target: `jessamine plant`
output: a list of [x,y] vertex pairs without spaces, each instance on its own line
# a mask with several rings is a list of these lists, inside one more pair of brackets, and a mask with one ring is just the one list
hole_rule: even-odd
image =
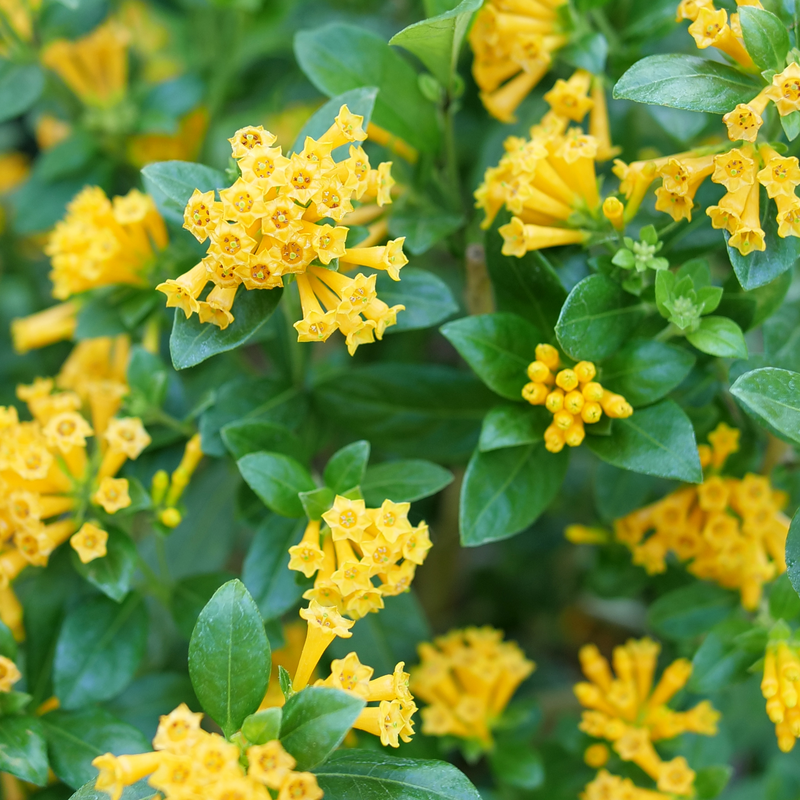
[[0,760],[0,795],[11,800],[387,800],[727,800],[796,798],[800,789],[790,753],[800,735],[800,266],[800,13],[792,0],[424,0],[402,3],[302,0],[123,0],[119,3],[0,0]]

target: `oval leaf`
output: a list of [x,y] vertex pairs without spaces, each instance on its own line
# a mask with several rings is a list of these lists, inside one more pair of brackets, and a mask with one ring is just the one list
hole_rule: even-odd
[[400,304],[405,306],[405,310],[397,313],[397,324],[387,329],[388,334],[431,327],[442,322],[458,312],[458,306],[448,286],[437,276],[426,270],[407,267],[403,269],[401,281],[394,281],[384,273],[379,274],[376,283],[376,288],[382,301],[391,306]]
[[370,467],[369,466],[361,483],[361,491],[368,506],[378,506],[388,498],[394,502],[412,502],[438,493],[454,480],[451,472],[435,463],[418,459],[410,459],[388,462]]
[[310,474],[301,464],[291,457],[275,453],[262,452],[248,454],[236,462],[244,479],[250,487],[268,508],[285,517],[299,518],[305,514],[299,493],[312,491],[317,488]]
[[45,84],[45,76],[41,67],[37,64],[18,64],[0,59],[0,122],[4,122],[20,115],[27,111],[39,99]]
[[370,445],[368,441],[362,440],[353,443],[337,451],[329,460],[324,470],[323,478],[326,486],[336,493],[341,493],[361,484],[366,471],[370,453]]
[[48,762],[43,728],[39,719],[28,716],[5,716],[0,721],[0,770],[39,786],[43,786],[47,783],[48,773]]
[[800,374],[777,368],[768,367],[751,371],[740,376],[731,388],[731,393],[748,408],[777,430],[795,441],[800,442]]
[[743,6],[739,11],[739,18],[746,49],[757,66],[764,70],[772,69],[778,71],[783,68],[790,45],[789,35],[785,25],[778,17],[763,8]]
[[129,591],[137,566],[138,557],[135,544],[127,534],[116,528],[108,527],[107,554],[84,565],[73,551],[72,558],[75,569],[87,580],[113,600],[121,602]]
[[726,317],[718,316],[708,316],[701,319],[700,325],[697,330],[686,334],[688,341],[702,352],[718,357],[747,359],[748,354],[747,347],[742,330],[736,323]]
[[498,406],[490,410],[484,419],[478,448],[483,452],[510,447],[539,443],[543,440],[545,430],[550,423],[551,417],[544,409],[535,409],[527,406]]

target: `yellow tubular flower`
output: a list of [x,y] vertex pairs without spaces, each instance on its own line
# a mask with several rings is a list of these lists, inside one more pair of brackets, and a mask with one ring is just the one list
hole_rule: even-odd
[[77,552],[81,562],[85,564],[106,555],[106,544],[108,537],[107,532],[88,522],[83,525],[79,531],[70,538],[70,543],[73,549]]
[[11,324],[11,333],[14,349],[21,354],[60,341],[71,339],[77,327],[77,315],[80,306],[76,301],[62,303],[23,318],[14,319]]
[[754,67],[753,62],[739,37],[735,35],[728,23],[728,15],[724,9],[714,11],[713,6],[701,8],[695,20],[689,27],[689,32],[693,37],[698,48],[703,49],[710,47],[714,47],[725,53],[745,68]]
[[684,20],[688,20],[694,22],[699,14],[700,10],[704,8],[714,9],[713,0],[681,0],[678,6],[676,17],[676,22],[680,22]]
[[19,670],[11,659],[4,656],[0,656],[0,692],[6,693],[12,691],[13,684],[20,680],[22,676]]
[[333,608],[321,606],[317,601],[312,600],[309,607],[300,611],[300,616],[307,621],[308,625],[306,639],[293,680],[293,687],[295,691],[299,691],[306,686],[319,660],[331,642],[337,637],[348,638],[352,635],[349,629],[353,626],[354,622],[343,617]]
[[761,684],[762,693],[767,701],[766,706],[767,715],[775,725],[779,748],[784,752],[790,752],[794,747],[796,738],[800,735],[800,716],[797,712],[798,694],[800,687],[800,659],[796,643],[781,641],[769,641],[765,654],[763,678]]
[[762,251],[766,250],[765,233],[761,227],[760,220],[760,185],[754,181],[748,193],[741,219],[741,223],[729,240],[729,246],[737,248],[742,255],[747,255],[755,250]]
[[113,800],[120,800],[124,787],[132,785],[156,771],[164,760],[164,756],[160,753],[151,752],[137,755],[129,755],[115,756],[109,753],[97,757],[91,762],[99,771],[95,786],[98,790],[107,792]]
[[604,202],[602,208],[604,216],[610,221],[615,229],[619,231],[623,230],[625,226],[625,207],[620,200],[612,196],[607,198]]
[[773,76],[772,81],[772,86],[766,90],[768,96],[775,104],[781,117],[800,109],[800,65],[792,61],[784,71]]
[[756,141],[760,129],[763,124],[762,116],[770,99],[769,89],[764,89],[752,100],[745,104],[738,104],[733,111],[729,112],[723,116],[723,122],[727,126],[728,138],[732,141],[743,140],[751,143]]
[[10,192],[26,180],[30,172],[30,160],[28,156],[22,153],[15,152],[0,154],[0,196],[4,195]]

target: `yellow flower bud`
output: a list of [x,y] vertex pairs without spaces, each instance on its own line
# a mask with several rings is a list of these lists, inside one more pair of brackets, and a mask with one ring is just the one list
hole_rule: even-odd
[[550,452],[557,453],[561,451],[565,445],[564,433],[552,424],[546,430],[544,436],[546,449]]
[[596,375],[596,368],[593,362],[587,361],[581,361],[574,367],[574,371],[580,383],[583,384],[593,381]]
[[604,390],[601,384],[591,381],[583,386],[581,390],[586,400],[592,402],[599,403],[603,396]]
[[586,402],[581,411],[581,418],[585,423],[590,424],[596,423],[602,418],[602,409],[599,403],[592,401]]
[[625,206],[618,198],[612,196],[607,198],[604,202],[602,208],[604,216],[610,221],[615,229],[619,231],[623,230],[625,225],[624,216]]
[[555,389],[547,395],[545,403],[547,410],[554,414],[563,408],[564,392],[560,389]]
[[567,411],[561,410],[554,414],[553,419],[553,424],[558,428],[564,431],[568,430],[572,427],[575,417]]
[[522,392],[522,397],[533,405],[544,405],[549,393],[547,386],[542,383],[536,383],[532,382],[524,385]]
[[548,368],[553,371],[557,370],[560,364],[560,357],[557,349],[549,344],[538,344],[535,350],[536,360],[545,364]]
[[570,369],[564,369],[557,374],[555,379],[556,385],[566,392],[569,392],[577,388],[578,384],[578,378],[574,370]]
[[575,416],[580,413],[585,403],[585,399],[580,391],[572,390],[564,397],[564,409]]
[[554,379],[549,367],[543,361],[535,360],[527,367],[527,374],[530,381],[539,383],[552,384]]
[[159,515],[159,519],[167,528],[176,528],[182,522],[182,516],[176,508],[166,508],[161,511]]

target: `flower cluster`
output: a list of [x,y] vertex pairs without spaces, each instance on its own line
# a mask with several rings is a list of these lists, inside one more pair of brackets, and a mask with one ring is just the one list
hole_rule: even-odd
[[165,470],[158,470],[153,476],[151,488],[151,499],[159,521],[168,528],[175,528],[182,522],[182,515],[177,507],[182,496],[203,455],[201,444],[201,435],[197,432],[187,442],[181,460],[170,476]]
[[409,674],[404,671],[404,662],[399,662],[392,673],[373,679],[374,668],[361,664],[356,652],[351,652],[344,658],[331,661],[331,674],[324,680],[318,680],[314,685],[331,687],[349,692],[369,702],[375,702],[379,704],[363,708],[353,725],[354,729],[362,730],[378,737],[384,746],[399,747],[399,740],[409,742],[413,735],[413,716],[417,708],[409,688]]
[[[483,227],[488,227],[503,207],[513,214],[510,223],[499,228],[504,240],[503,254],[521,257],[529,251],[560,245],[585,243],[597,226],[601,203],[597,182],[595,161],[609,159],[615,152],[611,145],[604,88],[585,70],[577,70],[568,81],[559,80],[545,97],[551,108],[539,125],[531,127],[529,140],[511,136],[504,143],[506,152],[497,166],[487,169],[483,182],[475,193],[476,207],[484,211]],[[580,123],[590,111],[588,136],[579,128],[567,129],[571,121]]]
[[[380,339],[404,306],[390,307],[376,297],[375,274],[349,278],[339,271],[361,266],[386,271],[395,281],[406,262],[402,237],[382,245],[347,247],[348,226],[338,224],[354,211],[359,222],[364,219],[363,207],[354,210],[353,201],[375,198],[378,209],[391,201],[390,161],[371,169],[366,153],[358,143],[366,139],[362,120],[343,105],[333,125],[318,140],[307,136],[303,150],[288,157],[274,146],[275,136],[259,127],[242,128],[230,141],[242,176],[230,187],[215,193],[195,191],[185,209],[185,226],[201,243],[210,240],[207,257],[179,278],[161,283],[157,288],[167,295],[167,306],[181,308],[188,317],[197,312],[201,320],[226,328],[234,319],[231,309],[241,284],[248,290],[281,288],[289,275],[296,279],[304,317],[295,324],[299,341],[325,341],[337,328],[345,335],[349,351],[354,353],[358,345]],[[333,150],[350,142],[349,158],[335,162]],[[199,298],[209,281],[214,285],[204,300]]]
[[[630,640],[626,645],[615,647],[613,654],[614,675],[609,664],[594,645],[585,645],[580,652],[581,667],[589,681],[576,684],[573,690],[584,709],[579,728],[590,736],[613,742],[613,749],[623,761],[633,762],[652,778],[660,791],[684,797],[692,795],[695,774],[682,756],[664,762],[652,743],[673,738],[685,732],[711,736],[717,733],[718,712],[706,700],[686,712],[674,712],[667,704],[686,685],[693,667],[686,659],[676,660],[666,668],[657,684],[653,686],[660,645],[647,638],[639,640]],[[587,787],[587,799],[605,796],[597,792],[590,794]]]
[[591,782],[587,784],[580,796],[580,800],[623,800],[671,800],[673,795],[638,787],[628,778],[624,778],[611,774],[602,768]]
[[561,33],[558,10],[568,0],[488,0],[478,13],[468,37],[474,54],[473,76],[481,92],[481,99],[488,112],[503,122],[513,122],[515,110],[549,70],[553,53],[567,43],[567,37]]
[[[123,336],[116,341],[102,340],[98,346],[108,357],[97,369],[106,377],[91,376],[91,364],[98,347],[87,342],[77,348],[56,380],[39,378],[31,385],[18,387],[17,396],[26,403],[33,421],[20,421],[15,407],[0,408],[0,535],[4,543],[0,559],[0,580],[6,587],[27,564],[45,565],[51,552],[68,538],[84,564],[106,554],[107,533],[95,523],[100,512],[111,515],[131,504],[127,479],[115,477],[127,459],[135,459],[151,441],[138,418],[116,418],[126,387],[124,379],[128,342]],[[90,448],[87,438],[95,435],[95,446]],[[55,382],[66,391],[54,392]]]
[[[680,0],[675,21],[689,20],[691,23],[688,30],[699,49],[715,48],[746,69],[755,67],[745,47],[738,13],[732,13],[729,18],[728,11],[716,9],[712,0]],[[738,6],[754,6],[762,8],[760,0],[736,0]]]
[[316,575],[314,587],[303,594],[305,598],[337,609],[356,620],[383,607],[383,598],[408,591],[417,567],[423,563],[431,546],[427,524],[422,522],[414,528],[408,520],[409,503],[394,503],[388,499],[377,509],[366,508],[365,501],[336,496],[333,506],[321,516],[326,526],[323,531],[321,521],[310,520],[301,543],[290,548],[290,569],[302,572],[308,578]]
[[583,442],[585,435],[584,425],[597,423],[604,413],[610,418],[626,418],[632,415],[633,409],[621,395],[610,392],[595,380],[596,368],[592,362],[581,361],[572,368],[560,369],[561,359],[556,347],[546,344],[539,344],[535,351],[536,359],[527,367],[527,375],[530,380],[522,389],[522,397],[532,405],[542,405],[553,414],[553,421],[544,434],[545,445],[548,451],[555,453],[560,452],[565,445],[576,447]]
[[50,237],[45,250],[52,260],[53,297],[64,300],[74,294],[104,285],[117,284],[147,285],[147,272],[157,251],[166,247],[168,242],[166,227],[151,197],[134,189],[126,195],[109,199],[100,187],[86,187],[68,204],[66,217],[57,224]]
[[769,642],[765,653],[763,677],[761,683],[762,694],[767,701],[766,711],[770,721],[774,723],[779,748],[784,752],[790,752],[794,747],[796,738],[800,737],[800,707],[797,702],[800,695],[800,648],[797,644],[784,640]]
[[492,747],[492,730],[518,687],[535,670],[535,664],[527,659],[515,642],[504,642],[502,632],[489,627],[454,630],[430,643],[424,643],[419,646],[421,664],[412,670],[411,686],[414,693],[428,704],[421,712],[423,720],[423,734],[439,736],[450,735],[479,742],[484,748]]
[[[671,551],[682,561],[689,562],[686,569],[697,577],[740,592],[742,605],[750,611],[759,606],[764,584],[786,571],[784,551],[790,521],[780,511],[786,500],[784,493],[774,490],[767,477],[751,474],[740,479],[711,474],[700,485],[681,488],[659,501],[616,521],[614,526],[616,538],[632,550],[634,563],[644,566],[650,575],[666,570],[666,558]],[[736,442],[731,429],[723,424],[708,436],[713,446],[701,449],[701,462],[718,470]]]
[[295,771],[296,761],[277,740],[245,747],[230,742],[218,734],[204,731],[200,726],[203,714],[191,712],[184,703],[168,715],[162,716],[153,742],[154,752],[117,756],[107,753],[94,759],[92,763],[99,771],[95,786],[98,790],[107,792],[113,800],[120,800],[124,788],[144,779],[167,800],[180,800],[187,797],[205,797],[215,800],[269,800],[271,789],[279,800],[319,800],[323,794],[313,773]]

